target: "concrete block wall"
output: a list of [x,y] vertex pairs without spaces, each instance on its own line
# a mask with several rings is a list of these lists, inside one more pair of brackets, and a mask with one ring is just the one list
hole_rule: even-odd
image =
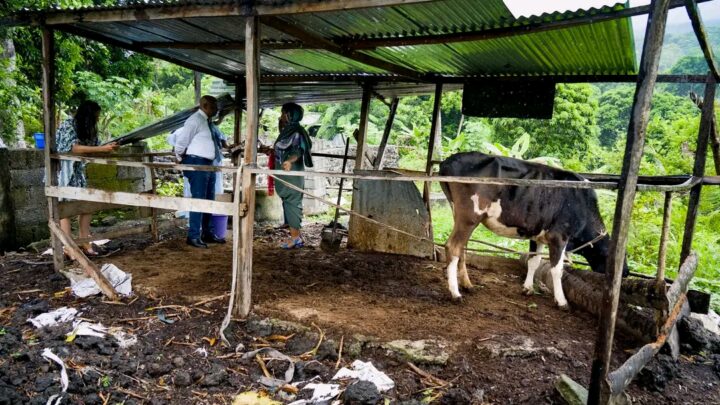
[[0,223],[0,235],[4,235],[0,241],[0,250],[4,251],[13,249],[49,237],[49,231],[47,225],[47,200],[44,193],[44,157],[42,150],[30,149],[0,149],[0,204],[2,208]]
[[[47,225],[47,199],[44,193],[44,155],[42,150],[34,149],[10,149],[0,148],[0,252],[12,250],[49,237],[49,231]],[[113,191],[141,192],[151,189],[149,169],[90,164],[87,171],[89,187]],[[122,153],[140,153],[147,150],[145,144],[137,146],[126,146],[121,149]],[[140,210],[135,209],[134,216],[140,216]]]

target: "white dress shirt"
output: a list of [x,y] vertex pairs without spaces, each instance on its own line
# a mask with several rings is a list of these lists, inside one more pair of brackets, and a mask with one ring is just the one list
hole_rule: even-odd
[[183,127],[178,130],[175,135],[175,154],[180,158],[185,155],[193,155],[212,160],[215,160],[215,147],[208,123],[208,116],[200,109],[191,115],[186,121]]

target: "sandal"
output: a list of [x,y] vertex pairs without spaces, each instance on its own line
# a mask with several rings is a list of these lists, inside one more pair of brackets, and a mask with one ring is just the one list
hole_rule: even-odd
[[304,243],[303,238],[299,237],[294,239],[289,243],[287,241],[280,244],[280,248],[285,249],[289,249],[300,248],[304,247]]

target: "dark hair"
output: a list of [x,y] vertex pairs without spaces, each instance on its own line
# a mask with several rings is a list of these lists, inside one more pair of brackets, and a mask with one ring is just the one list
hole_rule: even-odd
[[97,113],[101,111],[99,104],[91,100],[86,100],[81,103],[78,108],[74,118],[74,123],[78,138],[79,143],[83,145],[96,145],[98,137],[97,130]]

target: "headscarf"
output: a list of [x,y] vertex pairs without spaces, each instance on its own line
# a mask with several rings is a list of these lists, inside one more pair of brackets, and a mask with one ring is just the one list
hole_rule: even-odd
[[[308,167],[313,167],[311,152],[312,143],[309,134],[300,124],[304,114],[303,108],[297,104],[293,103],[287,103],[282,106],[281,111],[287,114],[288,118],[288,122],[282,130],[275,143],[275,148],[284,149],[291,145],[292,137],[297,133],[301,135],[300,146],[304,165]],[[288,146],[283,147],[284,143]]]

